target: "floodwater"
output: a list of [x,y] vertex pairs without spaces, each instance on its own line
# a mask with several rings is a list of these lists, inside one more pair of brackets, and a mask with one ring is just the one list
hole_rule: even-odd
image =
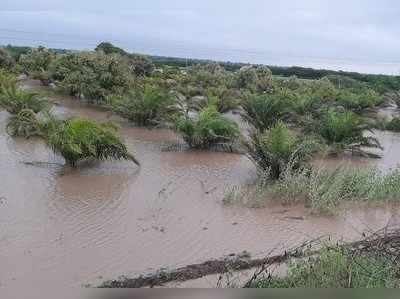
[[[392,207],[346,209],[341,216],[333,217],[312,216],[303,206],[284,207],[278,204],[271,204],[265,208],[257,209],[235,206],[223,206],[222,201],[224,192],[229,187],[250,182],[256,177],[255,168],[245,156],[231,154],[202,152],[163,152],[159,149],[163,142],[180,141],[172,131],[136,128],[105,111],[79,103],[67,97],[59,97],[56,112],[68,116],[76,115],[105,121],[112,119],[121,122],[121,133],[131,151],[141,161],[141,169],[129,162],[108,162],[87,164],[76,170],[64,168],[62,159],[54,154],[39,140],[13,139],[6,135],[5,127],[9,114],[0,111],[0,294],[6,294],[15,289],[24,289],[28,295],[31,289],[79,287],[86,284],[97,285],[103,280],[115,278],[121,275],[132,275],[150,272],[163,267],[178,267],[247,250],[255,256],[271,253],[276,254],[289,247],[319,236],[330,235],[335,238],[353,239],[360,237],[363,231],[378,229],[388,224],[400,224],[400,209]],[[385,169],[392,167],[400,159],[397,155],[400,144],[398,135],[386,133],[379,136],[386,148],[384,159],[370,162]],[[53,164],[29,165],[22,163],[34,161],[49,162]]]

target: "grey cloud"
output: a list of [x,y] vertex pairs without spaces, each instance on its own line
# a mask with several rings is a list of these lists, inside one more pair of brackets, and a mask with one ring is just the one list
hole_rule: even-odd
[[[370,72],[396,73],[400,71],[400,41],[398,37],[400,30],[400,5],[397,1],[347,0],[326,1],[310,0],[290,0],[276,1],[254,0],[241,1],[221,0],[185,1],[173,0],[169,1],[155,0],[139,1],[121,0],[107,1],[103,0],[93,1],[72,0],[66,1],[3,0],[0,6],[0,42],[29,43],[44,43],[50,46],[60,46],[76,48],[90,48],[101,40],[110,40],[133,51],[145,52],[162,55],[185,56],[274,64],[292,65],[297,64],[318,67],[329,67]],[[6,32],[1,29],[19,30],[33,33]]]

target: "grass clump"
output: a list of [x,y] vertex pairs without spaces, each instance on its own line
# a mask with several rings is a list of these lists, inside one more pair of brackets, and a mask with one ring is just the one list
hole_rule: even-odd
[[271,276],[267,278],[261,278],[254,282],[252,287],[257,288],[390,288],[399,287],[398,266],[388,258],[378,254],[365,252],[361,254],[355,254],[349,249],[338,247],[325,247],[317,255],[305,259],[293,260],[289,263],[287,275],[283,277]]
[[289,203],[303,200],[312,210],[317,211],[331,213],[336,213],[339,205],[348,202],[381,202],[396,201],[400,200],[400,169],[396,169],[389,172],[385,173],[376,169],[345,169],[339,168],[332,172],[312,170],[305,170],[295,171],[287,169],[281,177],[276,183],[267,185],[270,196],[280,198]]
[[177,120],[175,126],[177,132],[181,134],[186,143],[192,148],[208,149],[213,145],[220,143],[233,143],[240,135],[239,129],[237,124],[223,117],[214,106],[210,106],[201,110],[196,120],[188,117],[182,117]]

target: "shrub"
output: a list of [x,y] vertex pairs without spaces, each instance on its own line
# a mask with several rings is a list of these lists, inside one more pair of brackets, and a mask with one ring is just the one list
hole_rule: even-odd
[[291,133],[285,124],[279,121],[274,127],[264,133],[254,133],[251,137],[250,141],[245,142],[248,152],[249,157],[261,171],[266,172],[274,179],[278,179],[283,171],[290,164],[293,168],[297,169],[303,166],[311,157],[316,148],[316,143],[311,140],[303,140]]
[[159,88],[147,85],[146,85],[143,90],[134,90],[123,96],[119,97],[114,97],[112,105],[115,111],[140,126],[153,126],[159,124],[169,116],[176,110],[175,103],[175,98],[163,90]]
[[187,117],[181,117],[176,122],[176,129],[183,137],[190,147],[206,149],[215,144],[220,143],[233,143],[240,134],[237,124],[223,117],[213,105],[200,111],[197,119],[191,119]]
[[130,154],[118,135],[116,126],[110,123],[104,124],[98,124],[90,120],[78,119],[72,119],[64,121],[54,120],[49,120],[50,123],[44,124],[42,129],[45,135],[46,142],[52,149],[56,153],[60,154],[71,167],[76,167],[78,161],[85,159],[93,158],[98,160],[115,159],[123,159],[130,160],[139,165],[139,162]]

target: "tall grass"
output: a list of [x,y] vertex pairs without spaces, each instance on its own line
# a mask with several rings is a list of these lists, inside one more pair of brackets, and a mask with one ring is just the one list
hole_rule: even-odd
[[293,260],[289,263],[287,273],[285,277],[272,276],[261,278],[254,282],[252,287],[257,288],[392,288],[400,286],[400,281],[398,275],[398,264],[387,257],[374,253],[370,253],[354,254],[348,249],[337,247],[330,247],[326,246],[317,256],[298,260]]
[[348,202],[377,202],[400,201],[400,169],[396,169],[386,173],[376,169],[348,169],[338,168],[332,172],[320,170],[308,170],[294,171],[288,168],[276,183],[268,185],[269,193],[287,202],[295,202],[303,199],[313,210],[331,213],[335,213],[340,204]]

